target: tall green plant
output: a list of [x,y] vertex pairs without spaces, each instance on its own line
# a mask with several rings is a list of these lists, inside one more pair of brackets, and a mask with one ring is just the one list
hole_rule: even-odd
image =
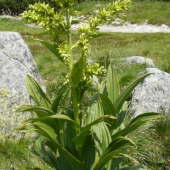
[[[62,62],[68,66],[68,73],[66,82],[59,91],[55,99],[51,100],[43,91],[38,83],[31,77],[27,75],[26,83],[27,89],[36,104],[36,105],[21,106],[17,112],[23,112],[28,111],[33,113],[34,117],[24,122],[19,129],[24,132],[32,131],[39,134],[32,148],[32,151],[43,159],[47,163],[55,169],[60,170],[104,170],[117,169],[124,157],[129,157],[126,151],[129,146],[135,146],[135,143],[127,137],[129,133],[147,121],[158,117],[157,113],[152,113],[144,114],[135,118],[127,127],[123,125],[126,107],[124,103],[131,92],[147,75],[140,77],[135,81],[120,95],[119,86],[113,68],[110,66],[108,70],[106,82],[96,84],[99,88],[92,99],[85,95],[90,86],[93,86],[93,75],[99,76],[106,73],[106,69],[97,63],[91,64],[87,63],[86,59],[90,52],[90,45],[89,40],[97,35],[97,26],[114,17],[124,10],[129,8],[130,4],[130,0],[112,2],[105,8],[99,11],[97,15],[89,19],[88,23],[80,26],[78,30],[79,38],[78,42],[72,43],[72,36],[71,27],[72,19],[77,13],[72,9],[77,0],[54,0],[61,9],[57,12],[47,4],[43,3],[38,3],[30,6],[30,10],[22,14],[23,18],[29,21],[40,25],[48,31],[52,38],[53,44],[42,40],[38,40],[43,44]],[[82,53],[80,57],[76,62],[73,57],[73,53],[75,48],[81,49]],[[85,96],[90,101],[88,107],[84,100]]]

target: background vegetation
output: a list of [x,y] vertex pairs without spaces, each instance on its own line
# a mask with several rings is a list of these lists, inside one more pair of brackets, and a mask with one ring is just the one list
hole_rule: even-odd
[[53,6],[55,6],[55,3],[51,0],[18,0],[20,1],[16,0],[0,0],[0,14],[16,15],[19,15],[20,14],[27,9],[28,9],[29,4],[33,4],[37,2],[44,2],[48,3]]
[[[100,33],[101,36],[95,39],[92,44],[93,54],[88,58],[103,62],[107,58],[111,58],[116,64],[115,58],[134,56],[142,56],[150,58],[154,60],[156,66],[160,69],[170,73],[170,43],[169,34],[160,33],[146,34],[110,33],[104,34]],[[145,134],[141,131],[134,132],[133,136],[132,136],[137,143],[139,147],[134,153],[138,159],[150,169],[153,170],[170,170],[170,139],[169,137],[170,133],[169,129],[170,125],[170,117],[165,118],[156,123],[152,128],[147,130]],[[62,74],[65,70],[60,70],[61,66],[55,57],[43,46],[39,43],[28,38],[28,36],[33,36],[41,38],[48,39],[48,35],[46,35],[42,29],[28,27],[24,21],[7,19],[0,19],[0,31],[16,31],[22,34],[23,37],[29,46],[37,64],[39,70],[46,83],[48,89],[48,93],[52,96],[54,92],[59,88],[55,86],[56,82],[62,82]],[[169,2],[159,1],[137,1],[132,2],[132,8],[123,16],[119,16],[125,21],[138,24],[146,22],[159,25],[164,24],[170,25],[170,19],[169,21],[170,14],[169,10],[170,6]],[[31,167],[36,164],[44,169],[49,169],[44,163],[39,161],[38,158],[33,158],[28,156],[28,149],[25,140],[19,142],[13,142],[6,140],[6,142],[0,145],[0,169],[4,169],[7,170],[13,168],[13,169]],[[118,63],[116,65],[121,86],[129,84],[136,76],[139,72],[145,68],[145,65],[142,66],[126,67],[120,69]],[[81,14],[87,16],[97,8],[105,5],[106,1],[89,1],[87,2],[82,2],[75,7]],[[0,0],[0,4],[4,1],[8,0]],[[76,51],[77,55],[79,55],[79,51]],[[76,40],[76,31],[74,37]],[[0,9],[4,9],[0,6]],[[20,14],[20,11],[16,12]]]

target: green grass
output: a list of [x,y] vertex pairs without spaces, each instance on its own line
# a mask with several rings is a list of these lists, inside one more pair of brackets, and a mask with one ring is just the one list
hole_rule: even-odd
[[107,4],[109,4],[107,3],[112,1],[107,0],[109,1],[92,1],[84,2],[80,3],[75,6],[75,10],[81,15],[87,16],[88,15],[93,13],[93,11],[96,11],[94,10],[99,9],[103,7]]
[[0,18],[0,31],[14,31],[18,32],[22,35],[25,36],[34,35],[40,34],[45,31],[41,30],[43,29],[32,28],[25,25],[28,24],[28,23],[22,20],[14,20],[7,18]]
[[170,26],[170,8],[170,4],[169,2],[161,1],[153,1],[145,0],[139,1],[141,0],[132,0],[132,6],[130,10],[126,12],[125,11],[126,16],[122,18],[131,23],[136,23],[141,24],[145,22],[147,20],[149,24],[155,24],[157,25],[166,24]]
[[[157,67],[162,70],[170,73],[170,43],[169,34],[165,34],[161,33],[157,34],[136,34],[122,33],[124,34],[118,33],[110,34],[104,34],[92,41],[92,52],[89,58],[100,62],[101,58],[106,58],[108,57],[114,60],[115,59],[124,57],[135,56],[141,56],[151,58],[154,62]],[[56,84],[57,81],[63,81],[60,78],[63,70],[58,69],[64,67],[56,58],[39,43],[36,43],[30,40],[24,39],[27,41],[30,48],[35,58],[38,68],[43,77],[50,86],[50,89],[53,91],[51,87]],[[119,74],[119,78],[121,81],[121,85],[126,85],[132,81],[140,71],[144,70],[144,67],[138,67],[132,66],[126,67],[122,67],[119,70],[119,65],[117,65]],[[79,55],[79,51],[76,51],[75,58]]]
[[43,170],[53,170],[41,160],[30,152],[28,148],[28,143],[26,140],[22,139],[19,141],[12,140],[6,139],[5,141],[0,143],[0,169],[3,170],[22,170],[31,169],[34,167],[38,167],[42,169]]
[[169,127],[170,129],[170,116],[168,115],[164,115],[161,119],[156,121],[151,127],[152,128],[147,128],[147,126],[134,132],[134,133],[130,135],[130,138],[134,140],[138,146],[137,149],[132,151],[132,154],[138,161],[146,166],[148,170],[169,170],[170,168],[170,137],[169,139],[170,132]]
[[[108,58],[115,59],[123,57],[136,56],[141,56],[151,58],[154,62],[157,67],[162,70],[170,73],[170,43],[169,34],[161,33],[147,34],[139,33],[141,34],[131,33],[102,33],[92,41],[92,52],[89,58],[96,60],[100,62],[101,58]],[[58,60],[55,56],[54,56],[43,46],[40,43],[28,38],[29,36],[33,36],[37,38],[49,39],[48,35],[41,29],[35,28],[31,28],[24,25],[27,24],[23,21],[16,21],[8,19],[0,19],[0,31],[15,31],[20,32],[26,42],[30,48],[36,62],[39,70],[49,90],[51,95],[57,88],[56,84],[63,82],[63,71],[66,69]],[[119,69],[119,65],[117,65],[119,74],[119,78],[122,86],[126,85],[133,80],[140,71],[145,68],[144,66],[140,67],[126,67]],[[75,50],[75,59],[79,56],[80,52]],[[74,37],[76,41],[77,36],[75,32]],[[60,69],[61,67],[65,69]]]
[[[122,15],[121,14],[120,18],[131,23],[134,23],[141,24],[147,21],[150,24],[158,24],[156,25],[166,24],[170,26],[170,4],[168,1],[164,2],[166,1],[146,0],[132,0],[132,4],[131,8]],[[109,0],[105,1],[93,1],[83,2],[77,5],[75,8],[81,15],[85,15],[94,14],[93,11],[104,6],[109,2],[113,2]]]

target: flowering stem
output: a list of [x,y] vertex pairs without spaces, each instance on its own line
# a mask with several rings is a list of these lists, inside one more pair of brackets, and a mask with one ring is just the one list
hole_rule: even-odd
[[67,37],[68,46],[70,55],[69,63],[70,69],[72,67],[73,63],[72,47],[72,43],[71,28],[71,24],[72,18],[70,14],[70,10],[68,7],[67,12],[66,18],[67,24],[67,28],[68,32]]
[[[73,66],[73,61],[72,46],[72,41],[71,28],[72,16],[70,14],[70,10],[68,7],[67,12],[66,18],[67,24],[67,28],[68,32],[67,36],[67,40],[70,56],[69,61],[70,73],[71,73]],[[77,92],[75,87],[71,87],[71,93],[73,104],[74,116],[74,120],[80,125],[79,115],[78,114],[79,106],[78,101]],[[80,133],[80,129],[75,129],[76,136],[77,135]],[[79,156],[81,156],[81,150],[80,148],[76,148],[78,149]]]

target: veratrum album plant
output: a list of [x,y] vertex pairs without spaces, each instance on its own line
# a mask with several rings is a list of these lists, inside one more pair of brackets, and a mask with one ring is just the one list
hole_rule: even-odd
[[[131,3],[129,0],[121,1],[116,1],[109,4],[98,12],[96,16],[92,16],[86,24],[82,24],[78,29],[79,40],[73,44],[71,26],[73,17],[77,15],[73,8],[77,0],[54,0],[60,8],[56,11],[47,4],[43,3],[37,3],[29,7],[30,9],[22,14],[22,17],[28,21],[38,24],[48,31],[51,36],[52,43],[42,40],[38,40],[44,45],[63,63],[68,67],[68,72],[66,76],[65,82],[56,95],[54,100],[50,99],[43,91],[39,84],[33,78],[28,75],[26,81],[26,87],[32,98],[37,104],[21,106],[17,112],[29,112],[33,113],[34,117],[27,120],[18,128],[22,132],[37,132],[37,137],[33,143],[31,148],[34,153],[41,158],[52,167],[57,170],[92,170],[141,169],[143,166],[123,167],[122,161],[126,158],[131,159],[135,162],[135,159],[128,155],[128,147],[136,147],[135,142],[128,138],[128,134],[149,120],[157,119],[160,116],[156,113],[145,113],[133,119],[128,125],[124,126],[124,120],[127,108],[126,104],[126,100],[132,91],[148,74],[141,76],[131,84],[120,94],[120,90],[115,71],[110,64],[108,71],[98,63],[88,64],[86,60],[90,53],[90,39],[94,38],[98,33],[98,26],[105,23],[109,19],[113,19],[121,12],[129,8]],[[74,48],[79,48],[82,52],[80,58],[76,61],[74,58]],[[102,82],[94,83],[92,77],[101,75],[106,75]],[[92,96],[89,92],[90,87],[94,87],[95,91]]]

